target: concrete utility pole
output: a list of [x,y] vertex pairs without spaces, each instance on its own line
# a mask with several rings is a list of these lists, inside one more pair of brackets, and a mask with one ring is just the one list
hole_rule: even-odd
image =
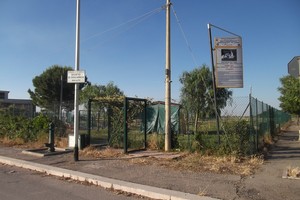
[[[74,108],[74,137],[75,141],[74,150],[74,161],[78,161],[78,153],[79,155],[78,143],[79,117],[79,101],[78,103],[79,97],[79,83],[75,83]],[[79,52],[80,46],[79,48],[80,30],[80,0],[77,0],[76,3],[76,36],[75,55],[75,68],[74,66],[75,71],[79,71]]]
[[171,120],[170,108],[171,98],[171,71],[170,46],[170,7],[171,5],[170,0],[166,0],[166,62],[165,81],[165,151],[170,151],[171,149]]

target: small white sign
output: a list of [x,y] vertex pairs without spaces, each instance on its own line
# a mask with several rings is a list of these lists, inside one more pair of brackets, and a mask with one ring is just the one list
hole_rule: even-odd
[[68,71],[68,77],[67,82],[70,83],[84,83],[85,81],[85,71]]

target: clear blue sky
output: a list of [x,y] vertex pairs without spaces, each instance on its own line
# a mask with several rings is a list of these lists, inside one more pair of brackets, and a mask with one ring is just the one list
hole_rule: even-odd
[[[194,61],[182,35],[173,12],[171,14],[171,41],[172,99],[179,100],[180,88],[179,78],[183,71],[189,71],[203,64],[211,65],[210,59],[207,23],[211,23],[242,36],[243,40],[244,82],[244,88],[238,89],[233,89],[234,96],[247,96],[252,85],[253,96],[275,107],[279,106],[277,89],[280,85],[279,78],[287,74],[287,63],[295,56],[300,55],[300,0],[233,0],[229,1],[211,0],[173,0],[172,2],[196,61]],[[165,44],[165,10],[149,16],[145,14],[158,9],[165,4],[165,0],[81,0],[81,29],[80,68],[86,72],[90,81],[94,84],[106,84],[111,80],[128,96],[149,97],[159,100],[164,100]],[[0,0],[0,65],[1,71],[0,90],[10,90],[10,98],[30,98],[27,92],[29,88],[33,89],[32,80],[35,76],[39,75],[50,66],[55,64],[74,67],[75,59],[75,22],[76,0]],[[213,29],[213,36],[231,36],[220,31]]]

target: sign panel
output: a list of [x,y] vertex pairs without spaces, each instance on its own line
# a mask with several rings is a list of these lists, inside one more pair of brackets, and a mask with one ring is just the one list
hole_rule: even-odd
[[68,77],[67,82],[70,83],[85,83],[85,71],[68,71]]
[[295,56],[288,64],[288,73],[296,78],[300,77],[300,56]]
[[225,37],[223,38],[215,38],[214,44],[215,46],[215,71],[216,83],[216,87],[221,88],[243,88],[243,70],[242,47],[242,37]]

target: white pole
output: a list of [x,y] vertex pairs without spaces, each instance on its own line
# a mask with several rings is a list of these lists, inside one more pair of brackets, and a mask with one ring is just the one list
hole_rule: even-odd
[[[74,137],[75,141],[74,152],[74,161],[78,161],[79,160],[78,157],[78,135],[79,123],[78,125],[79,119],[79,108],[78,104],[79,96],[79,84],[75,82],[74,104]],[[80,41],[79,43],[80,35],[80,0],[77,0],[76,3],[76,36],[75,55],[75,71],[78,71],[79,69],[79,52],[80,46],[79,48]]]
[[171,116],[170,112],[171,92],[171,86],[170,88],[171,80],[171,69],[170,62],[171,64],[170,53],[170,4],[171,6],[170,0],[166,0],[166,62],[165,81],[165,151],[170,151],[171,149],[171,133],[170,120]]

